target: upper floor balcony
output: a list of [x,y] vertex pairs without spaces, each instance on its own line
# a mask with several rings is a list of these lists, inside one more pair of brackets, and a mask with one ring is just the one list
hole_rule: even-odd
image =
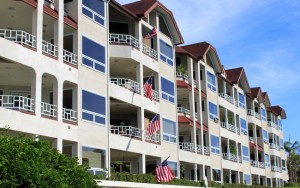
[[268,119],[268,125],[269,127],[273,127],[274,129],[278,129],[278,127],[276,123],[272,121],[269,121]]

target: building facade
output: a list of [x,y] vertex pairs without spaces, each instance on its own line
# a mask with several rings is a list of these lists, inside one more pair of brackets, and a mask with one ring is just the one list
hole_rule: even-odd
[[[157,0],[144,0],[122,5],[115,1],[87,0],[23,0],[17,1],[3,0],[1,8],[0,37],[0,127],[8,127],[11,135],[24,134],[48,141],[61,152],[71,157],[78,157],[80,163],[89,165],[91,173],[99,173],[105,169],[109,172],[152,173],[157,165],[167,158],[169,164],[176,176],[191,180],[203,180],[205,175],[211,181],[234,183],[257,184],[273,186],[282,186],[284,181],[288,181],[285,152],[283,146],[282,119],[286,118],[285,111],[279,106],[272,106],[267,94],[258,87],[250,88],[244,69],[240,68],[226,70],[220,61],[216,49],[207,42],[185,45],[172,12]],[[148,135],[147,128],[151,120],[158,114],[161,129],[152,135]],[[152,100],[146,97],[143,85],[150,77],[152,81]],[[144,37],[156,27],[158,33],[150,38]]]

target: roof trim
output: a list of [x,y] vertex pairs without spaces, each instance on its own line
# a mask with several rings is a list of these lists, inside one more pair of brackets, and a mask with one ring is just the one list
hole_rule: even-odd
[[135,14],[125,7],[117,2],[116,0],[110,0],[110,5],[122,13],[138,21],[139,20],[140,20]]

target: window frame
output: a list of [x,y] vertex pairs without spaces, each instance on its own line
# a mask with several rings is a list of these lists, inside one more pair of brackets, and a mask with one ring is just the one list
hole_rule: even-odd
[[[87,89],[82,88],[81,92],[81,119],[82,121],[98,125],[106,127],[107,125],[107,97],[103,95],[96,93]],[[83,94],[82,96],[83,91],[85,91],[101,97],[105,98],[105,110],[106,114],[105,115],[101,114],[98,114],[98,113],[83,109]],[[105,119],[105,124],[97,123],[97,122],[84,119],[83,120],[83,115],[82,115],[83,113],[87,113],[92,115],[95,116],[95,114],[99,116],[100,117]],[[95,119],[95,118],[96,117],[92,118]]]
[[[245,109],[245,95],[240,92],[238,92],[238,97],[239,95],[238,99],[239,105],[240,108]],[[240,96],[243,96],[243,100],[244,98],[243,102],[241,101],[240,101]]]
[[[221,183],[222,181],[222,172],[220,168],[212,168],[212,179],[214,182],[218,182]],[[221,172],[220,173],[220,180],[215,180],[214,177],[214,170]]]
[[160,33],[169,38],[172,40],[173,40],[173,38],[172,33],[171,33],[168,25],[163,15],[159,13],[158,12],[158,17],[161,17],[163,19],[164,23],[165,24],[170,36],[168,36],[164,33],[162,32],[159,25],[157,26],[159,27],[158,30]]
[[[92,145],[82,144],[80,148],[81,154],[81,161],[80,161],[82,165],[83,147],[85,147],[95,149],[97,149],[105,151],[105,164],[106,162],[105,167],[107,170],[108,166],[108,160],[107,149],[105,148],[93,146]],[[89,167],[92,168],[97,168],[95,167]]]
[[[242,182],[246,185],[251,185],[251,174],[243,174],[243,178],[244,182]],[[246,179],[245,176],[248,176],[249,178],[249,182],[248,183],[244,180]]]
[[[240,130],[241,128],[240,132],[244,133],[243,134],[247,136],[248,134],[248,128],[246,119],[240,117]],[[246,128],[243,128],[242,125],[242,120],[246,121],[245,122]]]
[[[173,144],[177,144],[178,140],[177,139],[177,134],[178,136],[176,122],[170,119],[164,117],[160,119],[162,119],[162,127],[163,137],[163,141],[169,143]],[[175,132],[176,135],[174,135],[167,133],[164,132],[164,120],[171,121],[173,124],[174,122]],[[176,139],[175,140],[175,142],[169,141],[171,140],[170,138]],[[166,136],[170,139],[166,140],[164,139],[165,135]]]
[[[217,87],[216,84],[217,85],[216,81],[217,83],[216,79],[216,75],[215,75],[209,71],[207,69],[206,73],[207,71],[207,86],[211,91],[216,93],[217,91]],[[209,79],[210,75],[214,77],[215,82],[215,86],[214,84],[209,81]]]
[[[98,41],[94,40],[94,39],[89,37],[84,34],[82,34],[82,39],[81,37],[82,41],[81,40],[82,44],[82,50],[81,50],[82,52],[81,65],[85,67],[95,71],[104,75],[107,75],[107,47],[103,44]],[[93,58],[88,56],[83,53],[83,37],[84,37],[93,42],[103,47],[104,47],[105,63],[101,62],[98,61]],[[92,67],[87,65],[83,63],[83,58],[90,59],[98,62],[94,62],[93,61],[93,65],[96,63],[99,65],[104,67],[104,72],[101,71],[96,69],[95,66]]]
[[[160,83],[161,81],[161,89],[160,87],[161,91],[161,96],[162,100],[164,100],[173,104],[175,104],[175,83],[171,81],[172,80],[166,78],[166,77],[161,76]],[[172,95],[164,91],[163,90],[162,78],[172,83],[173,83],[173,91],[174,95]],[[166,99],[162,96],[165,95],[166,95],[168,99]],[[170,98],[173,98],[174,102],[170,101]]]
[[[218,105],[210,101],[208,101],[208,106],[209,118],[210,120],[215,121],[215,117],[216,118],[218,119],[219,115],[218,109]],[[210,103],[216,106],[216,108],[217,114],[214,114],[210,112],[211,108],[210,107]]]
[[[248,162],[248,164],[250,160],[250,156],[249,147],[245,145],[242,145],[242,158],[243,162]],[[244,148],[248,148],[247,149],[248,156],[244,155]]]
[[[167,162],[170,168],[176,177],[178,174],[178,169],[177,171],[178,167],[178,162],[171,160],[167,160]],[[173,164],[175,163],[176,165],[176,171],[174,172],[171,167],[170,164],[174,163]]]
[[[261,117],[262,121],[266,121],[266,110],[265,109],[261,107]],[[264,115],[263,113],[264,111]]]
[[278,126],[278,130],[282,131],[282,120],[279,118],[277,118]]
[[[263,141],[267,144],[269,144],[269,134],[267,130],[263,129]],[[265,137],[265,132],[267,137],[266,139]]]
[[[270,155],[266,153],[265,153],[264,157],[265,161],[265,166],[269,168],[271,166],[270,163]],[[268,160],[267,162],[266,157],[267,156],[269,157],[267,158]]]
[[[220,148],[221,146],[220,141],[220,137],[216,135],[212,134],[210,134],[210,143],[211,153],[216,155],[220,155],[221,153],[221,149]],[[217,139],[218,137],[218,143],[219,147],[213,146],[212,143],[212,136],[216,137]]]
[[[83,4],[83,0],[82,0],[81,5],[81,14],[85,17],[99,25],[105,28],[106,28],[106,11],[107,13],[106,7],[107,9],[106,1],[99,0],[101,1],[99,2],[103,2],[104,6],[104,9],[103,16],[93,10],[89,7],[87,7],[87,6]],[[90,12],[92,13],[93,17],[94,18],[92,18],[87,15],[83,13],[83,9],[85,9]],[[95,20],[95,16],[97,16],[101,19],[103,20],[103,24],[102,24],[99,22]]]
[[[167,65],[173,68],[174,67],[174,46],[171,45],[165,41],[161,39],[159,39],[159,48],[160,46],[159,55],[159,59]],[[172,55],[173,57],[172,56],[173,59],[172,59],[165,54],[161,52],[161,41],[172,48]],[[160,57],[162,56],[167,60],[165,61]],[[172,63],[172,65],[168,63],[168,61],[169,59]]]

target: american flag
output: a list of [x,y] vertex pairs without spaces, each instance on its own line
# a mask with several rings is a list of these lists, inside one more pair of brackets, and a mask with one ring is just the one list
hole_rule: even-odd
[[160,131],[160,125],[159,116],[157,113],[150,122],[148,128],[147,127],[147,132],[148,136],[151,136],[153,133],[158,131],[159,129]]
[[156,178],[157,182],[168,182],[172,180],[172,179],[176,177],[170,168],[166,160],[162,163],[162,164],[157,167],[156,168]]
[[153,94],[152,85],[152,77],[150,76],[147,80],[144,85],[144,90],[146,97],[150,99],[151,101],[153,97],[152,92]]
[[150,39],[154,37],[156,34],[157,36],[157,30],[155,26],[154,26],[152,30],[145,36],[146,39]]

